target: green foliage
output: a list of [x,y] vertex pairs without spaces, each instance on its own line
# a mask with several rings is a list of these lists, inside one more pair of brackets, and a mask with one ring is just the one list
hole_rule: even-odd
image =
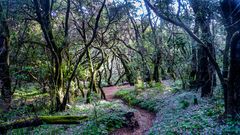
[[[151,96],[148,97],[144,96],[143,92],[140,93],[135,91],[136,90],[121,90],[117,92],[115,96],[120,98],[127,102],[130,105],[134,106],[138,106],[149,111],[154,112],[156,111],[157,102],[156,98],[154,98]],[[144,92],[149,93],[147,92],[152,93],[153,93],[153,91],[149,91],[147,88]]]
[[137,82],[135,84],[135,89],[138,90],[144,90],[145,89],[144,84],[144,83],[141,79],[137,79]]
[[164,92],[163,91],[165,87],[162,83],[158,82],[156,84],[155,82],[154,88],[160,91],[160,92]]
[[152,81],[148,82],[147,83],[147,87],[150,88],[154,87],[154,82]]
[[122,90],[118,91],[115,95],[117,97],[121,98],[125,101],[130,105],[137,105],[140,101],[141,100],[136,99],[137,94],[135,90]]
[[119,112],[117,113],[113,113],[105,114],[103,115],[98,117],[96,122],[96,118],[94,121],[88,123],[86,127],[83,130],[83,135],[90,135],[88,134],[94,135],[107,134],[115,129],[123,127],[124,124],[126,124],[126,121],[121,112],[119,114]]
[[25,98],[23,99],[28,98],[35,98],[33,97],[38,96],[43,95],[41,96],[46,95],[48,94],[44,93],[46,94],[42,94],[42,92],[38,89],[36,85],[32,84],[28,85],[27,85],[20,88],[14,91],[16,92],[14,94],[15,98]]
[[240,121],[238,120],[230,119],[226,119],[226,124],[227,126],[223,129],[222,133],[223,131],[223,135],[224,134],[239,135],[240,133]]
[[[88,121],[81,123],[83,124],[73,125],[61,125],[57,126],[53,125],[44,125],[37,127],[34,128],[29,131],[29,128],[19,129],[14,130],[10,133],[15,134],[27,134],[32,133],[37,135],[44,134],[69,134],[92,135],[104,135],[118,128],[120,128],[127,124],[126,122],[127,122],[124,116],[129,110],[130,109],[126,108],[116,101],[110,102],[93,100],[93,104],[84,104],[85,100],[78,100],[76,105],[71,107],[72,108],[64,112],[60,112],[53,115],[52,118],[57,119],[62,116],[71,115],[69,116],[69,118],[74,120],[75,118],[70,117],[71,116],[77,116],[76,118],[83,116],[88,116]],[[48,119],[48,116],[44,116],[44,119]]]
[[190,103],[188,102],[189,101],[184,100],[180,101],[181,107],[183,109],[187,109],[185,108],[189,107]]
[[39,90],[37,85],[35,84],[30,83],[26,85],[24,85],[20,88],[17,88],[13,96],[12,106],[13,110],[12,108],[8,113],[0,113],[0,120],[6,121],[9,120],[13,120],[19,117],[23,117],[30,116],[38,114],[39,115],[48,115],[48,114],[50,107],[49,97],[48,93],[43,93]]
[[176,80],[173,85],[171,91],[171,92],[176,93],[180,91],[181,89],[182,91],[182,81],[180,80]]
[[155,112],[157,110],[155,108],[157,105],[156,99],[152,98],[150,99],[145,100],[147,101],[141,101],[139,104],[140,107],[152,112]]

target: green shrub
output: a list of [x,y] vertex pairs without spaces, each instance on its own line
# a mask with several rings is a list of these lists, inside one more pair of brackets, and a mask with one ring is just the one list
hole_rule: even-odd
[[[138,106],[149,111],[154,112],[156,111],[155,108],[157,105],[157,100],[151,96],[147,97],[145,97],[141,94],[139,94],[134,90],[121,90],[116,93],[116,96],[122,99],[128,103],[129,105]],[[149,91],[149,94],[152,94],[150,93],[155,91]],[[155,92],[154,94],[156,94]]]
[[144,90],[145,89],[144,84],[144,82],[142,80],[138,79],[135,85],[135,89],[138,90]]
[[183,109],[187,109],[185,108],[189,107],[190,103],[188,101],[182,100],[181,102],[180,100],[181,108]]
[[155,87],[153,87],[161,92],[163,92],[164,88],[164,85],[162,83],[158,82],[156,84],[155,82]]

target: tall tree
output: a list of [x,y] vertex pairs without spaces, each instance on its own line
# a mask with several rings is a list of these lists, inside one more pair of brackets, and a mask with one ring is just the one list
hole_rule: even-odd
[[228,89],[224,91],[225,101],[225,110],[226,114],[234,118],[236,118],[240,112],[240,83],[239,85],[240,79],[240,30],[239,32],[240,26],[240,21],[239,23],[240,17],[240,8],[239,6],[240,2],[237,0],[223,0],[221,3],[222,13],[225,23],[226,28],[228,35],[226,35],[231,37],[230,46],[230,66],[228,84]]
[[56,37],[54,37],[53,29],[53,25],[51,19],[52,9],[54,2],[55,1],[47,0],[34,0],[33,3],[34,1],[35,12],[37,16],[37,21],[40,25],[46,41],[46,46],[50,51],[52,56],[53,62],[52,60],[53,66],[53,72],[52,87],[52,95],[53,99],[52,104],[56,107],[56,111],[62,110],[61,103],[62,105],[64,94],[64,88],[63,67],[63,53],[62,55],[63,50],[67,47],[68,43],[67,41],[68,37],[68,31],[69,27],[68,26],[68,22],[70,11],[70,0],[68,0],[67,9],[65,19],[66,20],[64,24],[65,25],[64,36],[64,40],[62,43],[58,44]]
[[[155,24],[153,23],[151,15],[152,15],[152,14],[148,6],[146,7],[148,14],[148,18],[149,22],[152,32],[152,37],[155,51],[153,55],[153,63],[154,65],[153,78],[155,82],[160,82],[161,80],[160,73],[159,71],[162,59],[161,49],[162,41],[162,35],[159,34],[162,34],[162,30],[158,35],[157,37],[156,26],[156,22]],[[161,27],[160,29],[162,29]]]
[[[190,0],[191,5],[195,14],[197,24],[198,22],[201,30],[201,36],[202,40],[207,46],[212,55],[214,55],[215,51],[214,51],[212,34],[211,33],[210,28],[210,24],[212,16],[212,13],[209,2],[196,0]],[[213,76],[214,71],[211,65],[207,55],[202,46],[201,45],[198,49],[198,74],[200,81],[200,87],[202,87],[201,97],[209,96],[212,96],[213,90]]]
[[[200,80],[198,75],[197,73],[198,69],[197,67],[198,63],[197,58],[197,51],[198,49],[197,42],[193,40],[192,43],[192,52],[191,65],[190,80],[190,84],[191,86],[189,87],[193,88],[197,86],[199,82],[197,81]],[[195,20],[195,24],[194,29],[193,31],[195,35],[199,35],[199,26],[198,19],[196,16]]]
[[8,110],[10,106],[12,96],[11,87],[11,82],[9,70],[9,54],[10,36],[9,29],[7,23],[6,17],[5,17],[3,9],[1,3],[0,4],[0,82],[1,98],[3,101],[3,107],[1,104],[0,109],[4,110]]

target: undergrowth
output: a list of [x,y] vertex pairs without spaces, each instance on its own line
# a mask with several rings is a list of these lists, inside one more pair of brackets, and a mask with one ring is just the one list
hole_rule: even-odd
[[158,98],[157,100],[156,95],[158,95],[164,92],[164,90],[163,92],[164,86],[160,83],[156,83],[154,87],[146,89],[142,89],[141,91],[133,89],[129,90],[130,89],[125,90],[123,89],[119,91],[115,94],[115,96],[122,99],[130,105],[133,106],[139,106],[139,107],[147,110],[151,112],[157,112],[157,107],[156,109],[158,102]]
[[107,134],[113,131],[126,125],[127,125],[127,121],[123,115],[130,111],[135,111],[129,109],[125,106],[119,101],[110,102],[104,101],[96,101],[91,104],[85,104],[81,102],[79,102],[68,110],[64,112],[60,112],[53,115],[59,115],[64,116],[68,115],[73,116],[80,116],[87,115],[89,119],[89,120],[80,124],[64,125],[42,125],[38,127],[33,128],[29,127],[30,128],[15,129],[8,133],[9,134],[17,134],[15,135],[22,134],[32,134],[36,135],[49,134],[61,134],[92,135],[100,135]]
[[131,105],[140,107],[147,110],[156,112],[157,114],[156,118],[154,122],[153,126],[148,133],[150,135],[176,135],[180,134],[195,135],[206,135],[210,134],[223,135],[240,135],[240,123],[239,121],[227,119],[227,120],[220,119],[219,116],[223,115],[224,111],[224,104],[222,95],[219,93],[223,93],[218,89],[215,90],[214,98],[201,98],[200,93],[192,90],[180,90],[178,84],[174,84],[171,88],[169,88],[160,84],[155,84],[155,87],[146,89],[139,91],[133,90],[122,90],[117,92],[116,96],[124,100]]

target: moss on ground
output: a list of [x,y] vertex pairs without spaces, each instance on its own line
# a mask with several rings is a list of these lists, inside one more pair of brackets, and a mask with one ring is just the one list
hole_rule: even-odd
[[70,109],[64,112],[60,112],[55,114],[52,116],[40,116],[40,118],[44,120],[47,123],[53,123],[57,121],[62,122],[68,123],[70,121],[76,121],[76,122],[83,118],[82,116],[87,116],[88,120],[79,124],[50,125],[46,124],[42,125],[38,127],[31,128],[15,129],[8,133],[10,134],[32,134],[36,135],[51,134],[68,134],[87,135],[98,135],[107,134],[113,131],[118,128],[120,128],[127,124],[126,118],[123,115],[130,111],[135,111],[130,109],[126,106],[120,101],[115,101],[111,102],[105,101],[96,101],[91,104],[84,104],[83,102],[79,101],[76,103],[78,104],[72,105]]

